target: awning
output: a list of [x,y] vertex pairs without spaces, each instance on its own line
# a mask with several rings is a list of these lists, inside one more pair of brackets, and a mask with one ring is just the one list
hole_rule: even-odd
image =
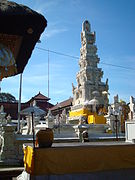
[[0,3],[0,80],[5,77],[12,76],[23,72],[24,68],[26,65],[31,55],[36,43],[39,39],[41,34],[44,30],[47,25],[47,20],[42,15],[23,5],[18,4],[13,2],[3,1],[1,2]]

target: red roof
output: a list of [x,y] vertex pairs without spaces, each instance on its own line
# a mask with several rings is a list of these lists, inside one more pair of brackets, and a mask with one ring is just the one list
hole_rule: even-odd
[[71,106],[73,101],[73,98],[70,98],[66,100],[56,104],[56,105],[49,109],[51,110],[55,110],[59,108],[61,109],[62,108]]
[[[45,96],[39,92],[38,94],[31,98],[28,102],[25,103],[21,103],[21,110],[22,110],[30,106],[30,103],[34,101],[35,99],[36,101],[37,106],[47,112],[49,108],[50,108],[54,105],[50,103],[47,101],[51,99]],[[0,106],[3,105],[4,107],[4,112],[6,112],[8,116],[8,114],[10,114],[12,118],[13,119],[17,119],[18,117],[18,102],[13,103],[11,102],[0,102]]]
[[36,100],[47,101],[51,99],[45,96],[39,92],[39,93],[30,99],[29,102]]
[[[0,107],[2,104],[4,108],[4,112],[7,113],[8,116],[10,113],[11,118],[15,120],[18,118],[18,102],[13,102],[15,103],[11,102],[0,102]],[[29,104],[27,103],[21,103],[21,110],[25,109],[25,108],[29,107]]]

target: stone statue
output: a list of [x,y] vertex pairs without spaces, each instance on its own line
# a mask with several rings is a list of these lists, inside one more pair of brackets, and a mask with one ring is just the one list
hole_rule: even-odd
[[84,116],[80,116],[79,119],[79,125],[84,124],[86,124],[86,118]]
[[2,104],[0,107],[0,113],[3,113],[4,111],[4,106]]
[[0,107],[0,124],[6,124],[6,118],[5,120],[6,113],[4,111],[4,106],[2,104]]
[[117,128],[120,133],[121,129],[121,123],[122,107],[121,107],[118,99],[118,95],[114,96],[114,103],[110,106],[108,106],[108,114],[105,116],[107,120],[107,123],[110,127],[113,133],[114,132],[116,131],[116,122],[117,124]]
[[114,95],[114,104],[118,103],[118,93],[115,97]]
[[106,85],[108,88],[108,77],[106,80]]
[[21,131],[22,129],[25,125],[25,121],[23,117],[21,121]]
[[32,134],[32,121],[31,116],[26,116],[27,124],[27,134]]
[[75,87],[73,83],[72,84],[72,93],[74,94]]
[[7,123],[11,123],[11,118],[10,114],[8,114],[7,119]]
[[64,123],[65,125],[66,121],[66,110],[65,108],[62,112],[62,113],[61,117],[62,115],[61,119],[62,123]]
[[50,120],[54,119],[53,115],[52,114],[50,108],[49,110],[46,117],[45,118]]
[[113,108],[110,106],[108,106],[108,114],[109,116],[113,115]]
[[135,120],[135,98],[132,96],[130,96],[130,102],[129,106],[130,110],[129,115],[130,120]]
[[40,116],[34,116],[34,126],[38,125],[40,121]]
[[50,108],[49,110],[46,117],[45,116],[47,126],[49,127],[47,128],[53,128],[54,124],[55,124],[54,120],[54,116],[52,114]]

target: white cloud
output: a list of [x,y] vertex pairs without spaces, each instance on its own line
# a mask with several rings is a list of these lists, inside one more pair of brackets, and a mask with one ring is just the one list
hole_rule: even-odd
[[[48,67],[48,62],[46,61],[45,63],[35,64],[32,65],[32,68],[35,68],[35,70],[39,69],[41,73],[41,69],[45,69],[45,67]],[[49,65],[50,69],[54,68],[55,69],[60,69],[64,67],[64,65],[59,63],[54,62],[56,63],[50,62],[49,61]],[[50,60],[51,62],[51,57]]]
[[[135,66],[135,55],[131,56],[129,56],[119,57],[119,55],[117,56],[112,57],[114,56],[103,56],[100,61],[101,65],[102,63],[106,63],[120,66],[129,67],[133,68],[133,63]],[[108,67],[110,67],[109,65]]]
[[63,89],[59,90],[57,89],[54,91],[53,92],[54,95],[65,94],[65,90]]
[[[45,32],[44,36],[49,38],[57,34],[58,34],[68,31],[66,28],[52,28],[54,29],[50,29],[46,30],[46,34]],[[41,36],[41,38],[42,38],[42,37]]]
[[27,102],[29,100],[26,96],[22,95],[21,98],[21,102]]
[[64,26],[63,21],[61,20],[57,20],[56,22],[56,20],[52,22],[49,22],[48,21],[47,26],[45,30],[42,34],[40,39],[42,42],[43,38],[49,38],[58,34],[63,33],[68,31],[68,28]]
[[47,1],[42,0],[42,1],[39,2],[39,0],[36,0],[34,4],[34,5],[33,9],[38,12],[42,14],[43,14],[51,10],[52,8],[57,6],[58,2],[58,1],[51,0]]
[[23,80],[25,83],[34,84],[41,84],[44,82],[42,81],[47,81],[47,75],[35,75],[33,76],[25,76],[24,75]]

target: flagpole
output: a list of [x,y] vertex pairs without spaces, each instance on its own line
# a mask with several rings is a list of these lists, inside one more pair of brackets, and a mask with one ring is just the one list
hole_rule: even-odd
[[48,99],[49,97],[49,48],[48,50]]
[[18,109],[18,133],[20,133],[20,118],[21,104],[21,99],[22,85],[22,72],[20,75],[20,81],[19,92],[19,96]]
[[35,150],[35,137],[34,124],[34,112],[31,112],[32,116],[32,128],[33,140],[33,147]]

